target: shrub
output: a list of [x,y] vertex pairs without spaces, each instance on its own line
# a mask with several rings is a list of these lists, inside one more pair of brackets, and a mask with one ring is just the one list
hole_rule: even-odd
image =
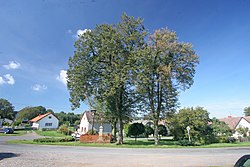
[[184,139],[183,140],[179,140],[177,144],[183,146],[198,146],[201,144],[196,143],[196,142],[191,140],[191,141]]
[[34,139],[33,142],[47,143],[47,142],[51,143],[60,142],[67,142],[74,141],[74,138],[41,138],[37,139]]
[[68,135],[69,130],[67,125],[65,124],[64,124],[60,126],[58,130],[60,132],[66,135],[67,133]]

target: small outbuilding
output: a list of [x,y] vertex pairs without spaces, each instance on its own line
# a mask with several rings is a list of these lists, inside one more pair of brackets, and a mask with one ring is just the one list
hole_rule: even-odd
[[35,129],[43,130],[44,129],[57,129],[59,125],[59,120],[53,113],[49,112],[47,113],[42,115],[38,115],[38,116],[30,120],[29,122],[32,123],[32,128]]
[[91,111],[85,111],[82,116],[81,120],[80,121],[80,125],[78,130],[77,130],[79,134],[84,135],[82,134],[86,134],[93,129],[95,131],[99,132],[100,127],[104,128],[103,129],[103,134],[111,134],[112,132],[112,128],[111,123],[110,123],[104,119],[103,119],[99,117],[95,116],[95,112]]

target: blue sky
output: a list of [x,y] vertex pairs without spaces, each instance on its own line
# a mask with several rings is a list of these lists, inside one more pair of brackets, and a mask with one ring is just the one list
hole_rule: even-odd
[[[196,51],[200,58],[200,62],[194,79],[195,83],[190,89],[181,93],[179,98],[182,107],[202,106],[209,111],[211,117],[242,116],[244,107],[250,106],[250,76],[250,68],[249,64],[250,56],[250,1],[244,0],[211,0],[207,1],[195,0],[84,0],[27,0],[23,1],[17,0],[0,1],[0,98],[6,98],[19,110],[27,106],[33,106],[42,105],[57,112],[64,111],[70,111],[69,93],[63,81],[65,76],[64,70],[68,68],[67,64],[69,57],[73,55],[74,49],[74,44],[78,30],[93,29],[96,24],[109,23],[117,23],[124,11],[131,16],[144,18],[145,27],[151,32],[159,28],[168,27],[177,32],[180,41],[189,42],[193,44]],[[89,107],[83,103],[81,108],[77,109],[75,113],[81,113]]]

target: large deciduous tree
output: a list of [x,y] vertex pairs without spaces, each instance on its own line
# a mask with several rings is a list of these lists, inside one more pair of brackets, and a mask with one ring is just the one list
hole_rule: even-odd
[[191,44],[187,43],[178,42],[177,39],[176,33],[166,28],[155,31],[150,37],[149,35],[148,41],[144,48],[145,49],[140,50],[140,54],[137,54],[138,57],[136,62],[137,66],[136,71],[135,69],[136,86],[138,92],[143,99],[142,103],[145,109],[149,111],[152,119],[154,123],[154,134],[155,144],[158,145],[159,143],[158,130],[158,123],[161,118],[164,119],[167,112],[174,111],[177,104],[177,98],[179,90],[184,90],[189,88],[193,83],[193,79],[195,72],[195,68],[198,63],[198,57],[193,49]]
[[117,119],[119,127],[118,128],[119,133],[118,138],[118,144],[123,144],[123,125],[124,121],[133,110],[134,100],[134,90],[132,82],[132,70],[135,64],[135,55],[144,44],[144,39],[146,32],[141,19],[135,19],[134,17],[130,17],[124,14],[121,18],[121,22],[115,25],[104,24],[98,25],[92,30],[85,33],[76,41],[75,46],[76,49],[73,57],[69,58],[69,68],[67,72],[68,76],[68,88],[70,92],[70,99],[73,109],[80,107],[80,102],[87,100],[92,97],[107,102],[111,99],[113,107],[112,112]]
[[[35,117],[41,114],[43,114],[47,113],[47,111],[45,107],[41,106],[38,106],[34,107],[26,107],[22,109],[18,112],[18,115],[16,121],[18,122],[27,121],[34,118]],[[48,110],[51,111],[53,110]]]
[[0,99],[0,117],[2,118],[6,118],[12,120],[15,118],[14,107],[8,100],[1,98]]

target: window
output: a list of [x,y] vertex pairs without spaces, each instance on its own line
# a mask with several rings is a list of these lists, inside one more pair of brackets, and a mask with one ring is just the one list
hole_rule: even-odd
[[52,123],[45,123],[45,126],[52,126]]
[[49,116],[49,119],[51,119],[51,116]]

